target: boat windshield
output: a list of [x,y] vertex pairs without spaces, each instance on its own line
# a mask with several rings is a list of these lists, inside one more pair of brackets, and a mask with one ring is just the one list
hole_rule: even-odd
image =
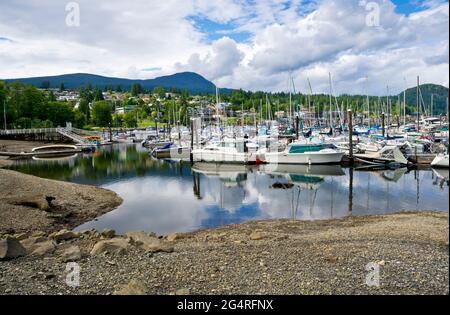
[[289,153],[293,154],[297,154],[309,152],[318,152],[325,149],[333,149],[337,148],[334,145],[330,144],[321,144],[317,145],[311,144],[304,145],[306,144],[297,145],[293,144],[295,145],[291,145],[289,149]]
[[220,145],[220,147],[227,148],[236,148],[237,152],[244,152],[244,142],[222,142]]

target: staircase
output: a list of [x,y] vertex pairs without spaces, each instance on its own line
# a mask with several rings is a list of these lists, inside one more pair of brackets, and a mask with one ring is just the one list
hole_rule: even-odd
[[91,143],[83,137],[75,133],[71,130],[64,128],[57,128],[56,132],[57,131],[60,134],[72,140],[79,145],[92,145],[92,143]]

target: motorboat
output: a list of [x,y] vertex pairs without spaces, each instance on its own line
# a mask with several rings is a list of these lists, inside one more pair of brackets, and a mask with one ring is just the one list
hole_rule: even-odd
[[265,162],[271,164],[322,164],[337,164],[341,162],[345,153],[332,144],[318,143],[320,144],[295,142],[288,145],[288,147],[282,152],[270,152],[265,154]]
[[191,149],[189,146],[185,145],[179,145],[174,143],[170,143],[163,147],[155,147],[151,153],[155,158],[162,159],[186,159],[190,158]]
[[227,163],[250,164],[256,164],[259,160],[257,151],[257,146],[247,146],[249,142],[248,139],[236,139],[226,138],[220,141],[211,143],[203,147],[192,151],[194,161],[199,162]]
[[355,160],[361,163],[366,164],[373,165],[396,166],[403,166],[408,165],[408,161],[397,146],[384,146],[380,151],[372,153],[358,154],[354,154]]

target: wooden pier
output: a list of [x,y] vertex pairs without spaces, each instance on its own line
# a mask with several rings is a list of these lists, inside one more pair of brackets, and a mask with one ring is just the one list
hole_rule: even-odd
[[88,145],[91,143],[84,137],[89,136],[97,135],[97,134],[78,129],[72,128],[37,128],[33,129],[22,129],[4,130],[0,130],[0,138],[5,139],[21,140],[32,141],[55,142],[65,142],[69,141],[81,145]]

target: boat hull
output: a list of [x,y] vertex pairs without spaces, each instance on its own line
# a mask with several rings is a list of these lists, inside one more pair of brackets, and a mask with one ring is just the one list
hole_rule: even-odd
[[153,153],[156,158],[162,159],[166,159],[170,158],[175,159],[185,159],[190,158],[190,148],[182,147],[176,148],[178,147],[173,147],[175,148],[163,149],[156,149]]
[[431,166],[437,168],[449,168],[449,155],[439,155],[432,161]]
[[224,152],[220,152],[209,150],[195,150],[191,153],[193,153],[193,157],[194,161],[198,162],[221,163],[227,163],[250,164],[255,164],[257,161],[257,153],[246,153]]
[[265,153],[265,162],[271,164],[328,164],[339,164],[342,160],[345,152],[317,152],[295,153],[290,153],[282,152],[280,153]]

